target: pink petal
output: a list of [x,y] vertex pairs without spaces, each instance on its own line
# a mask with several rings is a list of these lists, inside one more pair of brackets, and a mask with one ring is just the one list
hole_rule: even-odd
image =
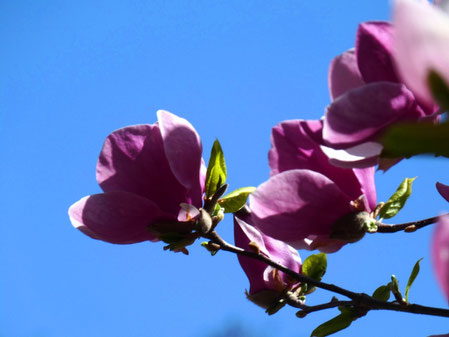
[[186,120],[166,111],[160,110],[157,113],[159,123],[161,130],[165,152],[171,169],[178,180],[185,188],[197,190],[200,188],[200,172],[202,161],[202,146],[199,135],[190,123]]
[[392,56],[393,33],[392,26],[386,22],[366,22],[360,24],[357,32],[356,43],[356,55],[359,69],[363,79],[367,83],[381,81],[399,82],[394,66]]
[[432,252],[434,267],[437,279],[446,297],[449,301],[449,216],[441,216],[436,226],[433,237]]
[[449,186],[447,185],[445,185],[439,182],[437,182],[436,185],[436,187],[441,196],[447,201],[449,202]]
[[73,226],[92,238],[118,244],[127,244],[140,242],[149,240],[154,242],[157,238],[147,230],[149,225],[160,220],[175,220],[169,215],[161,211],[157,205],[145,198],[126,192],[114,191],[101,194],[97,194],[85,197],[74,204],[69,208],[69,215]]
[[322,150],[321,144],[322,142],[321,134],[322,126],[322,121],[309,121],[293,120],[282,122],[273,128],[271,137],[272,147],[269,153],[269,163],[272,170],[270,174],[274,175],[284,171],[295,169],[306,169],[321,173],[333,181],[346,194],[353,199],[357,199],[361,194],[366,193],[371,206],[376,205],[376,195],[374,185],[374,169],[369,167],[364,175],[362,171],[358,173],[354,170],[337,167],[330,163],[328,157]]
[[427,79],[430,70],[434,70],[449,84],[449,16],[441,10],[424,2],[420,2],[409,0],[397,0],[394,2],[393,19],[395,30],[394,50],[397,69],[401,77],[408,87],[422,100],[429,105],[435,102],[428,88]]
[[328,178],[319,173],[308,170],[290,170],[271,177],[268,181],[259,186],[257,190],[250,195],[250,205],[255,226],[259,228],[266,234],[294,246],[294,242],[302,240],[311,235],[329,235],[334,222],[341,217],[351,211],[350,204],[351,199],[333,182]]
[[359,70],[356,58],[354,49],[351,49],[333,59],[330,64],[328,78],[331,100],[333,100],[347,91],[358,87],[362,86],[364,83]]
[[341,249],[344,245],[348,244],[346,242],[333,239],[330,239],[328,235],[310,235],[310,236],[300,241],[298,241],[293,244],[297,249],[314,250],[318,249],[322,252],[327,253],[333,253]]
[[328,107],[324,121],[323,132],[323,138],[328,145],[334,148],[345,148],[357,145],[361,143],[374,140],[388,125],[398,121],[415,120],[425,115],[417,104],[413,95],[404,85],[388,82],[376,82],[350,91],[341,96]]
[[343,168],[367,168],[372,167],[377,165],[378,161],[378,157],[381,153],[383,148],[379,143],[373,142],[367,142],[349,148],[337,150],[330,147],[322,146],[321,148],[324,153],[329,157],[329,162],[333,165]]
[[136,194],[154,201],[160,208],[173,214],[177,214],[179,210],[179,204],[183,202],[192,203],[199,207],[201,203],[201,191],[190,192],[181,184],[173,173],[167,159],[159,126],[155,125],[138,125],[126,127],[115,131],[106,138],[97,165],[97,181],[105,192],[114,191],[125,191]]
[[[249,224],[252,221],[250,216],[244,216],[240,218],[236,216],[234,218],[234,227],[235,245],[248,251],[250,242],[257,244],[263,254],[275,261],[285,266],[294,271],[301,272],[301,260],[298,253],[282,241],[276,240],[258,231],[256,228]],[[269,266],[259,261],[239,255],[238,259],[250,282],[250,294],[254,294],[260,291],[267,290],[279,290],[277,285],[270,279],[266,277],[266,273]],[[283,278],[285,276],[281,273]]]

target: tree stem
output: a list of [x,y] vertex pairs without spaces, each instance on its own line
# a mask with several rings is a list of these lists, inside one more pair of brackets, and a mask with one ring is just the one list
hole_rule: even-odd
[[[394,224],[392,225],[379,222],[376,224],[378,228],[377,229],[377,233],[392,233],[400,231],[411,232],[413,232],[428,225],[433,224],[437,222],[439,217],[437,216],[438,217],[433,217],[417,221],[410,222],[399,224]],[[449,213],[447,214],[444,215],[449,215]]]
[[[449,317],[449,309],[436,308],[414,304],[400,304],[396,302],[387,302],[378,300],[364,293],[356,293],[338,286],[315,280],[304,275],[296,272],[282,265],[259,253],[245,250],[241,248],[232,245],[223,240],[214,230],[203,236],[219,246],[221,250],[227,251],[263,262],[283,272],[300,282],[315,286],[319,288],[345,296],[353,301],[346,301],[332,302],[312,307],[307,307],[297,301],[296,306],[302,305],[302,309],[307,308],[306,312],[321,310],[335,307],[340,305],[334,303],[339,303],[344,306],[351,306],[368,310],[388,310],[406,312],[416,314],[421,314],[445,317]],[[407,224],[389,225],[390,226],[403,226]],[[419,221],[429,221],[429,219]]]

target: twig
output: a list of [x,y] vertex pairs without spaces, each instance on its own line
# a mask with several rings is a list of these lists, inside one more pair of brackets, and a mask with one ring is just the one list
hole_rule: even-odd
[[[377,227],[377,232],[380,233],[392,233],[400,231],[411,232],[413,232],[428,225],[436,223],[439,217],[430,217],[432,218],[423,219],[423,220],[405,223],[399,224],[393,224],[393,225],[381,223],[381,222],[376,223]],[[449,215],[449,213],[447,214],[444,215]]]
[[[334,285],[315,280],[304,275],[297,273],[261,254],[254,252],[245,250],[230,244],[225,241],[214,231],[203,236],[219,246],[221,250],[232,252],[236,254],[249,257],[263,262],[283,272],[300,282],[309,284],[350,298],[353,301],[341,301],[344,306],[348,306],[350,302],[354,307],[361,308],[368,310],[388,310],[405,312],[417,314],[421,314],[445,317],[449,317],[449,309],[436,308],[413,304],[401,304],[394,302],[386,302],[378,300],[364,293],[356,293]],[[320,306],[315,306],[315,308],[321,308],[312,311],[325,309],[334,307],[339,305],[324,304]]]

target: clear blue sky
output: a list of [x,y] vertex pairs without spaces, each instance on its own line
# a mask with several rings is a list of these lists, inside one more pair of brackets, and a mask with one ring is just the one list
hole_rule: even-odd
[[[0,134],[2,163],[0,167],[0,337],[142,337],[307,336],[320,323],[336,315],[336,311],[319,312],[300,321],[289,308],[271,317],[243,297],[248,282],[235,257],[224,252],[212,257],[200,247],[192,247],[190,256],[164,252],[161,244],[112,245],[90,239],[73,228],[67,215],[68,207],[83,196],[101,192],[95,181],[96,161],[105,137],[112,131],[126,125],[155,122],[157,109],[165,109],[188,119],[202,136],[206,160],[214,138],[219,138],[226,155],[231,188],[260,184],[268,178],[267,154],[271,127],[284,119],[319,119],[329,101],[327,86],[327,67],[333,57],[353,46],[357,23],[367,20],[384,20],[389,18],[388,1],[273,1],[151,0],[143,1],[89,0],[70,1],[0,0]],[[411,292],[411,302],[444,307],[447,303],[434,279],[429,253],[431,227],[417,233],[373,235],[328,257],[329,267],[325,280],[358,291],[370,292],[396,274],[404,286],[414,262],[424,256],[421,274]],[[433,184],[437,179],[449,184],[448,161],[419,159],[405,161],[387,173],[377,175],[379,200],[386,200],[403,178],[417,176],[414,195],[395,221],[410,221],[437,215],[449,206],[436,192]],[[387,312],[372,312],[338,336],[423,336],[449,332],[448,320]],[[310,305],[328,301],[333,294],[319,291],[307,298]],[[225,238],[232,240],[232,222],[229,216],[218,228]]]

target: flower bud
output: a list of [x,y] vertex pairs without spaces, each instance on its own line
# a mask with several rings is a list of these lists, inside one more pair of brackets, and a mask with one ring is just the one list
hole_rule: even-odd
[[333,224],[330,236],[330,238],[335,239],[341,240],[349,243],[353,243],[358,241],[364,237],[366,230],[366,226],[370,221],[370,216],[368,212],[364,211],[357,211],[345,215],[339,219]]
[[195,226],[195,228],[199,233],[204,234],[208,233],[212,227],[212,219],[209,213],[207,213],[204,209],[200,208],[199,211],[200,211],[200,215]]

